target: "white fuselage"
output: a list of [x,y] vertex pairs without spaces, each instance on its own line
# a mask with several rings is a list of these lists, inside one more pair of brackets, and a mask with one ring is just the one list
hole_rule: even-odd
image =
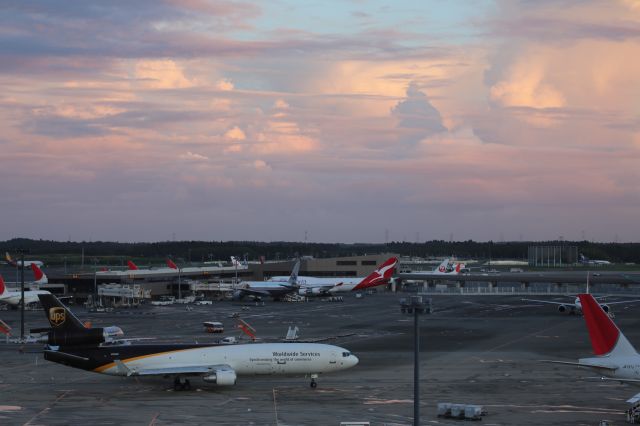
[[[356,285],[361,282],[365,278],[359,277],[321,277],[299,276],[296,281],[298,285],[302,287],[306,287],[327,286],[336,285],[342,283],[348,283]],[[279,276],[275,276],[271,278],[270,277],[269,282],[285,282],[289,280],[289,277]]]
[[[209,367],[214,371],[217,366],[229,366],[237,375],[302,374],[314,374],[335,372],[355,366],[358,362],[358,358],[345,349],[331,345],[308,343],[261,343],[258,344],[224,345],[209,347],[195,348],[166,352],[134,358],[121,360],[131,371],[170,368],[185,366],[192,366]],[[105,374],[116,375],[122,375],[126,374],[114,364],[100,371]],[[117,347],[113,347],[113,352],[117,352]]]
[[603,369],[597,370],[607,377],[625,379],[635,379],[640,380],[640,355],[629,355],[631,356],[618,357],[610,357],[606,356],[600,357],[584,358],[579,360],[579,364],[597,369],[600,367],[614,368],[614,371],[606,370]]
[[[0,297],[0,302],[6,303],[15,306],[20,304],[21,298],[21,291],[5,291]],[[49,291],[40,290],[34,291],[30,290],[24,292],[25,298],[25,304],[35,303],[39,302],[38,294],[49,294]]]

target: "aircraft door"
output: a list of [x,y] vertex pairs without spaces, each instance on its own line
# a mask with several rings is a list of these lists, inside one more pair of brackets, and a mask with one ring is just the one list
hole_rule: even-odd
[[332,366],[332,367],[337,365],[337,354],[335,351],[331,351],[329,361],[330,366]]

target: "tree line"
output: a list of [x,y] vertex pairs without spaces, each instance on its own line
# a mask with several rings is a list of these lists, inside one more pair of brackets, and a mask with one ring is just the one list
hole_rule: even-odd
[[528,247],[549,245],[577,246],[579,252],[592,259],[608,260],[614,263],[640,263],[640,243],[604,243],[585,241],[532,241],[504,242],[455,241],[435,240],[416,243],[395,241],[387,243],[370,244],[366,243],[330,243],[231,241],[172,241],[127,243],[123,242],[94,241],[66,242],[17,238],[0,242],[0,250],[10,252],[15,258],[17,250],[21,249],[27,251],[26,258],[43,257],[45,261],[56,263],[84,256],[88,263],[98,258],[102,264],[106,258],[109,263],[116,264],[126,259],[139,259],[162,262],[164,258],[169,257],[185,262],[226,261],[232,256],[254,261],[263,257],[267,260],[281,260],[293,258],[298,255],[321,258],[386,253],[396,253],[402,256],[414,256],[426,258],[436,258],[448,256],[463,258],[492,259],[512,259],[527,260]]

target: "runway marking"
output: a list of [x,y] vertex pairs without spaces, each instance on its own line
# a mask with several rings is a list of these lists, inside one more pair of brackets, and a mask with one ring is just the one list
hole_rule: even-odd
[[559,412],[576,413],[603,414],[618,415],[624,415],[620,410],[594,407],[583,407],[571,405],[560,405],[556,406],[547,404],[535,405],[501,404],[483,404],[484,407],[505,408],[517,408],[534,409],[530,412],[535,413],[537,412],[542,413],[555,413]]
[[558,327],[563,323],[557,322],[551,326],[541,330],[537,330],[528,334],[519,337],[510,341],[506,342],[484,351],[474,356],[467,358],[470,360],[478,357],[484,354],[490,353],[503,348],[511,345],[515,343],[539,334],[540,333],[546,332],[554,328]]
[[385,400],[375,399],[371,399],[373,400],[365,400],[363,404],[365,405],[392,404],[402,404],[409,403],[413,404],[413,400],[406,399],[402,400],[397,399]]
[[151,420],[149,424],[149,426],[154,426],[158,417],[159,417],[159,413],[156,413]]
[[24,426],[28,426],[32,424],[32,422],[46,412],[51,411],[49,410],[65,397],[68,393],[72,392],[72,390],[66,390],[60,395],[50,404],[39,412],[23,425]]

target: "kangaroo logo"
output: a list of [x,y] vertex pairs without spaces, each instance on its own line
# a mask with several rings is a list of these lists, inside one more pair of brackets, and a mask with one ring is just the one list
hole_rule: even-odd
[[49,320],[51,324],[55,327],[57,327],[61,325],[65,322],[66,318],[66,312],[64,308],[60,307],[53,307],[49,309]]

